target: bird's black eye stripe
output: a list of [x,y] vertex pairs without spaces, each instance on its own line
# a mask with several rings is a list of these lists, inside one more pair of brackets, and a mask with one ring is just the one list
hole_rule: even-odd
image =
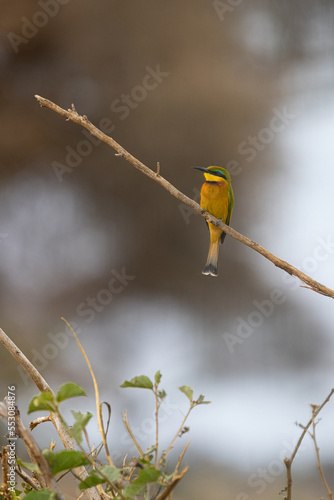
[[219,170],[216,170],[212,172],[213,174],[213,175],[221,177],[225,179],[226,180],[228,180],[226,175]]

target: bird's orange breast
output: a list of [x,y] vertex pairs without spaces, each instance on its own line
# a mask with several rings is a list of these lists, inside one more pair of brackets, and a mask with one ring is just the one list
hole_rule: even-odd
[[201,207],[203,208],[217,218],[225,222],[228,216],[229,205],[230,201],[229,184],[223,180],[218,182],[205,182],[202,187],[201,192]]

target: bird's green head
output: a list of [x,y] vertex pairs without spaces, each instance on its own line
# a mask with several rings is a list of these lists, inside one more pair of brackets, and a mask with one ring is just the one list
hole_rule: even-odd
[[215,166],[211,166],[209,167],[192,167],[194,168],[203,171],[206,181],[211,182],[221,182],[226,181],[230,186],[231,184],[231,180],[230,175],[228,171],[222,167]]

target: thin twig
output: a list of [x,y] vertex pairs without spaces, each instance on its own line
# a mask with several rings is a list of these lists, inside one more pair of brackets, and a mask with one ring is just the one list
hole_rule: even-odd
[[329,394],[320,406],[317,406],[312,417],[303,429],[303,431],[296,445],[290,458],[285,458],[284,461],[286,468],[287,482],[286,491],[286,495],[283,500],[291,500],[292,496],[292,475],[291,470],[292,464],[302,442],[309,428],[312,424],[313,420],[320,412],[323,408],[329,401],[334,393],[334,387]]
[[172,491],[178,483],[182,478],[187,471],[188,470],[188,466],[186,466],[181,472],[181,473],[174,477],[174,478],[172,481],[166,488],[156,499],[157,500],[164,500],[170,495]]
[[52,421],[51,419],[51,415],[49,415],[47,416],[39,417],[29,423],[29,427],[31,431],[32,430],[40,424],[45,422]]
[[88,358],[78,338],[73,329],[66,319],[62,317],[61,319],[65,322],[71,331],[84,357],[89,369],[91,375],[93,380],[95,394],[98,425],[102,439],[106,454],[107,459],[110,466],[115,466],[111,458],[106,441],[106,437],[103,425],[102,408],[99,401],[99,391],[97,381]]
[[309,433],[314,443],[317,461],[317,465],[320,475],[322,481],[329,499],[329,500],[333,500],[333,496],[331,491],[329,487],[323,472],[322,465],[321,465],[319,449],[316,438],[316,433],[315,429],[317,424],[317,422],[315,422],[315,412],[318,408],[317,405],[311,405],[312,409],[312,434],[310,431]]
[[233,238],[251,248],[273,263],[275,266],[280,268],[289,274],[297,277],[309,288],[316,292],[334,299],[334,290],[333,290],[318,282],[285,261],[279,258],[249,238],[242,235],[216,218],[208,212],[201,208],[199,204],[185,195],[181,192],[165,179],[149,168],[129,153],[113,139],[105,134],[91,123],[85,115],[81,117],[74,109],[74,105],[71,110],[66,110],[47,99],[35,94],[35,97],[41,106],[49,109],[63,116],[67,121],[71,121],[86,128],[91,134],[107,144],[115,150],[117,155],[122,157],[143,173],[166,189],[172,195],[201,215],[209,222],[224,230],[224,232]]
[[35,481],[23,470],[21,468],[17,468],[16,466],[15,471],[23,480],[25,482],[33,489],[37,491],[38,490],[40,489],[37,485]]
[[190,407],[188,411],[184,417],[181,424],[172,441],[167,449],[164,453],[164,458],[166,457],[173,447],[177,438],[179,437],[182,430],[186,421],[189,416],[190,413],[194,407],[193,402],[191,402]]
[[138,451],[140,455],[140,456],[144,456],[144,453],[139,444],[133,433],[129,424],[127,412],[126,410],[122,412],[122,419],[125,427],[130,436]]
[[158,459],[159,439],[159,411],[160,405],[157,392],[158,390],[158,385],[155,381],[154,385],[154,389],[155,405],[155,457],[155,466],[157,469],[158,463]]
[[187,442],[183,449],[183,450],[180,455],[178,459],[178,460],[177,464],[175,468],[175,472],[173,477],[176,477],[176,473],[177,474],[182,461],[186,451],[188,448],[190,444],[190,440],[189,442]]

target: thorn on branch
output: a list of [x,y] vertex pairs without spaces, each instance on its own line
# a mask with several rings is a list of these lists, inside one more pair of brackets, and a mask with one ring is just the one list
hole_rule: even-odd
[[182,435],[188,432],[189,432],[190,428],[188,426],[184,426],[179,433],[179,437],[182,437]]
[[157,167],[156,176],[159,176],[160,174],[160,162],[157,162]]

